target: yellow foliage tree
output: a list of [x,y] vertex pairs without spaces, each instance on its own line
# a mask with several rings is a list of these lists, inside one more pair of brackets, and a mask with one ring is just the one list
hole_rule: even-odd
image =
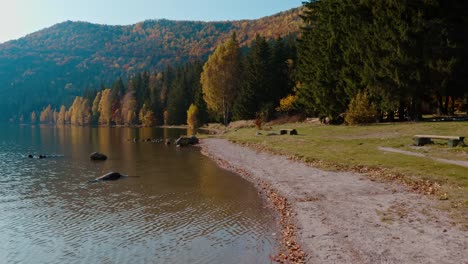
[[35,111],[34,110],[31,114],[31,119],[30,117],[31,123],[31,124],[35,124],[37,121],[37,119]]
[[47,124],[52,123],[53,118],[53,114],[50,103],[49,105],[42,110],[40,114],[40,122],[44,124]]
[[98,110],[100,114],[99,119],[99,123],[103,125],[111,125],[112,107],[113,97],[112,93],[110,89],[106,89],[102,91],[101,96],[101,101],[100,99]]
[[63,105],[62,105],[58,114],[57,120],[56,124],[62,125],[65,124],[66,118],[66,107]]
[[191,104],[187,112],[187,123],[189,127],[189,128],[194,130],[197,128],[198,124],[198,118],[197,120],[198,113],[198,109],[196,105],[192,104]]
[[91,116],[89,104],[89,100],[82,97],[77,96],[69,110],[70,120],[71,124],[74,125],[81,126],[88,125],[90,122]]
[[217,47],[216,51],[209,57],[203,68],[203,71],[201,75],[201,81],[203,93],[203,97],[206,102],[209,109],[215,113],[222,116],[225,124],[228,122],[233,104],[236,97],[236,93],[239,89],[240,76],[241,72],[240,57],[240,50],[239,45],[234,34],[230,39],[223,44]]
[[133,94],[135,94],[131,91],[126,93],[122,101],[122,107],[121,114],[123,121],[124,124],[130,126],[135,124],[136,122],[136,114],[137,102]]
[[99,117],[99,106],[101,99],[102,94],[101,91],[99,91],[96,96],[93,102],[91,112],[92,110],[92,114],[93,122],[94,122],[98,121]]
[[142,125],[146,127],[149,127],[154,125],[155,121],[155,119],[153,111],[149,109],[146,104],[143,104],[142,108],[140,111],[139,115],[139,119]]
[[54,108],[53,113],[53,123],[56,124],[58,120],[58,113]]

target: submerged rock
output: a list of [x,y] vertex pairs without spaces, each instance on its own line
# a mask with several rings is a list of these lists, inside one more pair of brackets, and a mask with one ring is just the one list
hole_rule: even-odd
[[175,143],[177,146],[182,146],[195,145],[199,143],[199,139],[195,136],[188,137],[184,136],[180,137],[175,141]]
[[94,152],[90,154],[90,160],[103,161],[107,159],[107,156],[105,154],[97,152]]
[[36,155],[30,154],[29,153],[28,158],[33,159],[33,158],[36,159],[54,158],[60,158],[65,156],[63,155],[57,155],[51,154],[53,155],[42,155],[44,154]]
[[95,179],[95,181],[106,181],[117,180],[125,176],[117,172],[110,172],[102,176]]

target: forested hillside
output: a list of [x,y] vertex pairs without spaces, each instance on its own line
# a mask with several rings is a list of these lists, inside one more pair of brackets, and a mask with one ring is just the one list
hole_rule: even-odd
[[219,44],[226,40],[235,31],[241,46],[247,46],[258,33],[270,40],[278,37],[297,36],[300,30],[301,21],[298,8],[272,16],[256,20],[212,22],[154,20],[147,21],[128,26],[114,26],[98,25],[82,22],[65,22],[29,35],[21,39],[0,44],[0,100],[1,122],[11,118],[18,119],[23,114],[39,109],[48,104],[58,108],[61,104],[70,105],[75,95],[82,95],[85,89],[99,89],[101,82],[108,86],[119,77],[127,79],[133,75],[144,71],[153,72],[164,70],[167,65],[181,65],[188,61],[205,60]]
[[164,70],[151,73],[146,71],[135,74],[127,81],[118,78],[112,85],[98,89],[89,89],[81,96],[76,96],[71,105],[54,106],[48,105],[43,107],[41,111],[37,110],[20,116],[20,123],[67,124],[82,126],[92,125],[113,126],[126,126],[178,125],[188,123],[195,127],[209,121],[225,121],[254,118],[260,115],[266,118],[273,113],[283,97],[291,93],[294,86],[293,80],[296,40],[278,38],[271,42],[258,34],[243,53],[235,33],[230,38],[219,46],[205,63],[197,61],[187,62],[177,67],[168,67]]

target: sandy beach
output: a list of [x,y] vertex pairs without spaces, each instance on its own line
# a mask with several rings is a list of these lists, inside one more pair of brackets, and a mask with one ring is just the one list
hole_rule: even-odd
[[[262,152],[232,143],[223,139],[202,139],[202,152],[216,160],[221,166],[237,172],[258,186],[260,192],[267,192],[272,203],[279,199],[284,202],[273,204],[281,215],[284,252],[280,260],[291,263],[459,263],[468,263],[468,232],[462,230],[453,223],[446,212],[437,209],[438,200],[409,191],[403,186],[393,183],[376,182],[361,174],[323,171],[285,157]],[[288,231],[291,220],[294,230]],[[305,253],[304,258],[300,258],[301,250]],[[286,256],[298,252],[299,256]],[[294,236],[289,241],[288,235]]]

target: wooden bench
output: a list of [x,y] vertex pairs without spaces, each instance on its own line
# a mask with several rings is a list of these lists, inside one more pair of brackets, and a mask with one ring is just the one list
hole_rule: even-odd
[[448,145],[449,147],[464,146],[464,137],[456,136],[450,136],[430,135],[415,135],[413,138],[416,146],[424,146],[422,145],[433,143],[430,139],[435,139],[448,140]]

